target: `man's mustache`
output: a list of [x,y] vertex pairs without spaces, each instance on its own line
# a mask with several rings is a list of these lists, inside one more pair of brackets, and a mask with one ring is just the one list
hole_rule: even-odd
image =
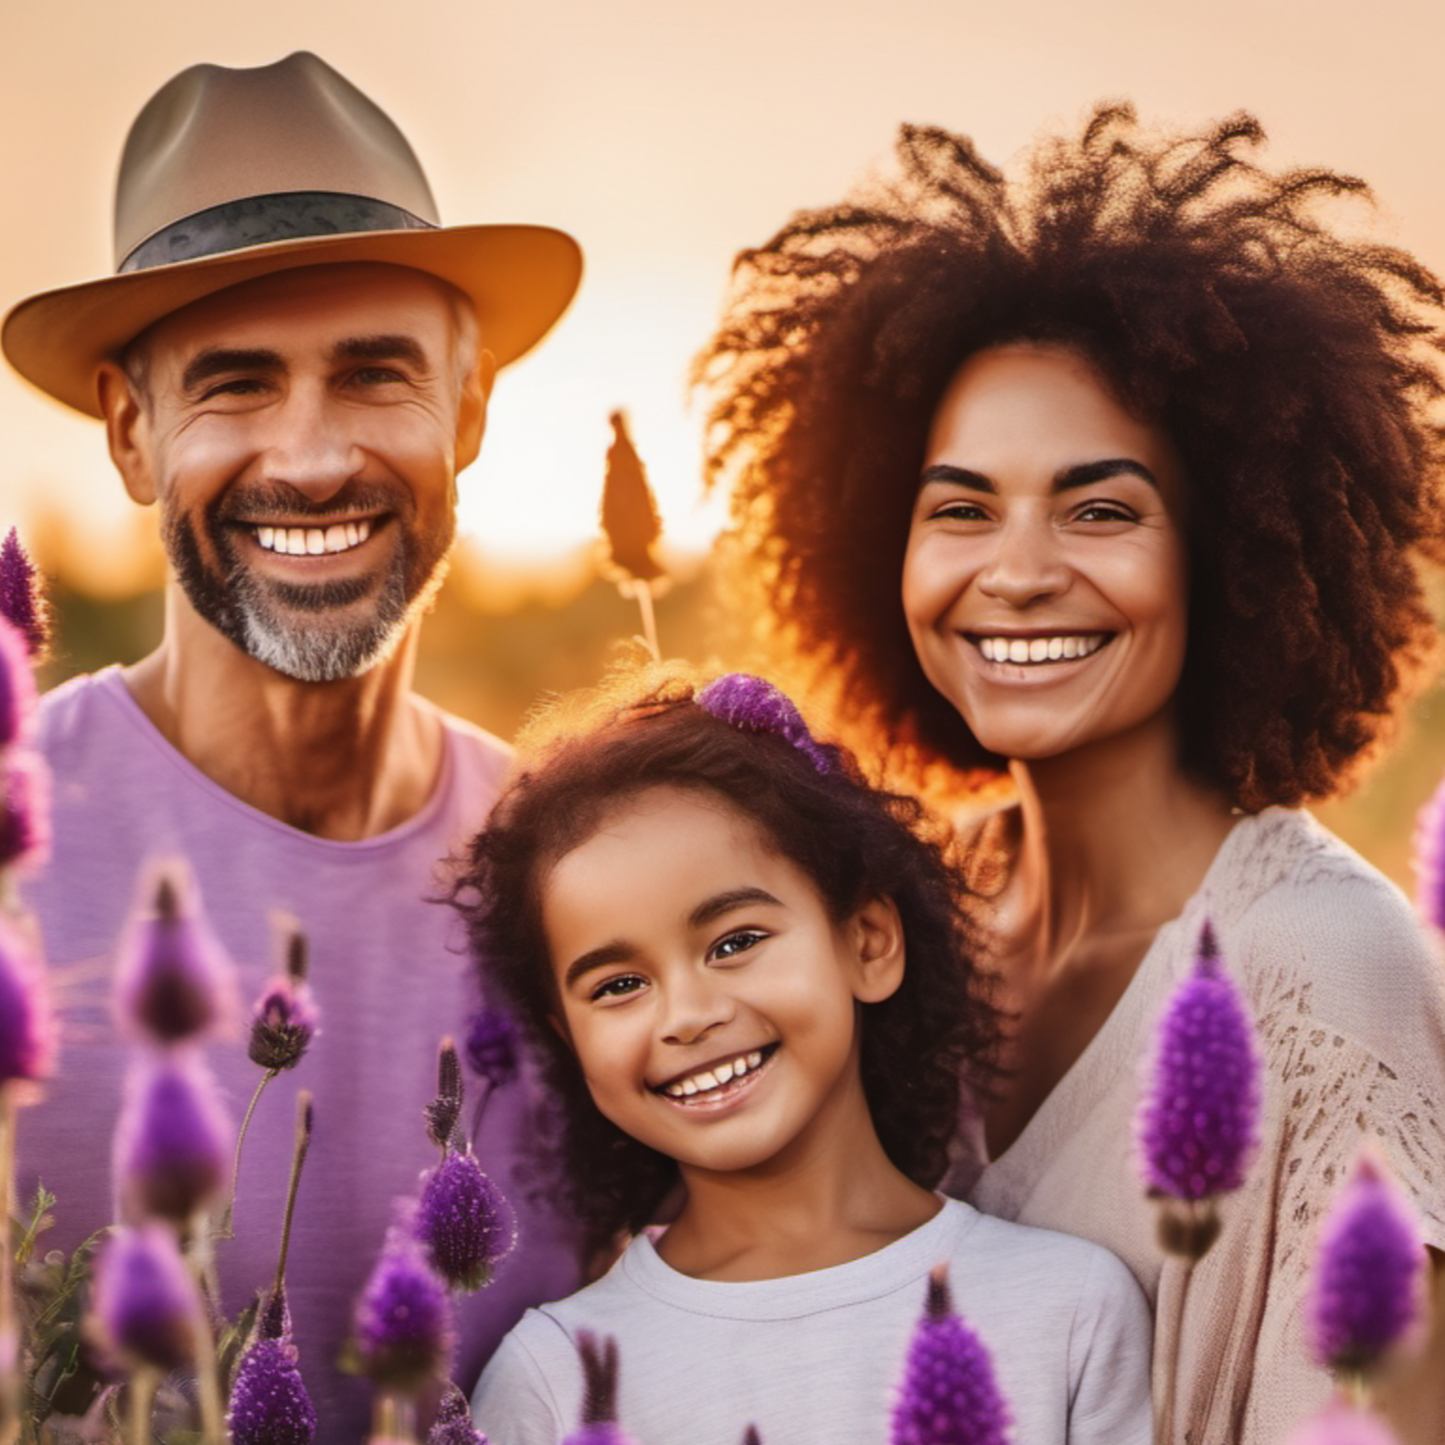
[[340,491],[319,501],[293,485],[282,482],[257,483],[229,488],[217,502],[211,516],[221,523],[243,521],[253,523],[271,520],[295,521],[300,518],[322,521],[334,517],[381,511],[406,515],[411,511],[411,494],[403,487],[374,481],[346,483]]

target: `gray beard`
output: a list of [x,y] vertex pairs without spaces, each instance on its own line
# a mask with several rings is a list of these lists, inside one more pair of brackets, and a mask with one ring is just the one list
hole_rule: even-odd
[[[412,508],[397,509],[397,494],[352,489],[319,508],[297,497],[292,489],[265,488],[288,518],[308,518],[318,526],[352,506],[385,505],[401,535],[379,586],[373,577],[309,584],[279,583],[258,575],[243,563],[227,530],[225,512],[241,510],[242,499],[225,494],[205,509],[204,528],[221,571],[206,563],[194,521],[167,505],[162,518],[163,542],[178,582],[195,611],[245,654],[298,682],[329,682],[359,675],[391,657],[410,623],[430,602],[445,576],[445,561],[454,533],[454,524],[441,537],[426,539],[416,533]],[[375,592],[372,608],[345,619],[335,614],[369,594]],[[250,512],[265,511],[250,501]]]

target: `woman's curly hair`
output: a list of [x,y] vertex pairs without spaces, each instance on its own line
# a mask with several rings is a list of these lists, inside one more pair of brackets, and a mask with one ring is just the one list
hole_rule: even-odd
[[542,921],[541,894],[553,864],[591,837],[614,811],[650,788],[669,787],[712,795],[757,827],[769,847],[809,875],[834,922],[842,922],[870,897],[892,898],[902,921],[906,954],[904,980],[890,999],[861,1006],[861,1077],[875,1126],[888,1157],[909,1177],[930,1188],[945,1174],[966,1089],[986,1094],[993,1077],[998,1017],[985,996],[968,925],[966,888],[938,841],[924,837],[924,811],[916,801],[872,788],[842,749],[826,749],[834,764],[822,773],[809,755],[779,735],[734,727],[696,703],[693,683],[675,673],[620,693],[617,686],[571,700],[571,706],[544,718],[521,741],[524,762],[469,851],[454,890],[484,991],[510,1008],[534,1047],[545,1077],[548,1117],[538,1122],[544,1187],[583,1227],[588,1243],[597,1248],[652,1221],[679,1178],[675,1162],[633,1139],[604,1117],[593,1104],[576,1057],[552,1023],[561,1009]]
[[1100,107],[1077,139],[1041,142],[1023,184],[1009,184],[961,136],[904,126],[897,146],[903,173],[835,207],[799,213],[765,245],[738,257],[733,295],[719,331],[697,362],[696,380],[709,394],[708,475],[736,484],[735,531],[755,589],[761,567],[778,627],[835,682],[844,712],[922,764],[941,757],[957,768],[997,767],[917,665],[898,596],[902,561],[931,419],[951,376],[975,352],[1012,341],[1064,346],[1086,357],[1132,413],[1165,431],[1181,455],[1189,488],[1190,638],[1178,707],[1186,768],[1246,810],[1328,795],[1372,742],[1434,640],[1417,564],[1445,553],[1441,491],[1441,286],[1405,252],[1334,235],[1321,218],[1322,201],[1365,190],[1361,181],[1314,169],[1270,174],[1250,158],[1263,133],[1251,116],[1237,116],[1200,135],[1159,139],[1143,133],[1126,105]]

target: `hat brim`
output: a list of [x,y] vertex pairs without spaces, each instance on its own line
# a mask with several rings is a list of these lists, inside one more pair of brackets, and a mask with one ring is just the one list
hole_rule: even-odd
[[566,309],[581,279],[581,249],[566,232],[535,225],[476,225],[423,230],[369,231],[285,240],[104,278],[42,293],[17,304],[4,319],[0,346],[15,369],[36,387],[81,413],[100,417],[95,378],[103,361],[115,358],[130,341],[163,316],[221,290],[264,275],[311,265],[366,261],[407,266],[444,279],[469,297],[476,308],[482,345],[504,366],[534,347]]

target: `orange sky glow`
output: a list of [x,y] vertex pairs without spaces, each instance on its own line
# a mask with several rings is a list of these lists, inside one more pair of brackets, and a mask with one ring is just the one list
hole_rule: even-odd
[[[1445,8],[1436,3],[1238,0],[1208,6],[1155,0],[1021,0],[989,7],[966,0],[739,0],[702,6],[666,0],[419,0],[383,5],[371,0],[250,0],[243,8],[161,0],[103,7],[84,0],[10,1],[0,22],[0,172],[6,180],[6,239],[0,249],[0,303],[108,271],[111,188],[121,141],[134,112],[166,77],[194,61],[262,65],[298,47],[316,50],[391,112],[420,153],[446,221],[538,221],[572,230],[588,254],[579,300],[549,340],[500,379],[483,456],[462,480],[461,529],[492,567],[511,572],[574,554],[594,533],[610,409],[624,405],[659,495],[670,545],[684,554],[702,552],[722,519],[721,503],[698,496],[699,418],[686,408],[685,369],[714,322],[734,252],[765,237],[797,206],[834,200],[868,167],[883,163],[900,120],[938,123],[973,134],[986,157],[1007,162],[1041,129],[1073,125],[1097,98],[1129,97],[1147,118],[1190,126],[1245,106],[1264,120],[1275,160],[1329,165],[1365,176],[1380,199],[1375,231],[1445,268],[1445,199],[1439,179],[1445,100],[1437,69],[1445,47]],[[0,518],[34,526],[43,511],[71,553],[120,583],[129,559],[151,555],[105,454],[99,425],[68,414],[7,373],[0,377]]]

